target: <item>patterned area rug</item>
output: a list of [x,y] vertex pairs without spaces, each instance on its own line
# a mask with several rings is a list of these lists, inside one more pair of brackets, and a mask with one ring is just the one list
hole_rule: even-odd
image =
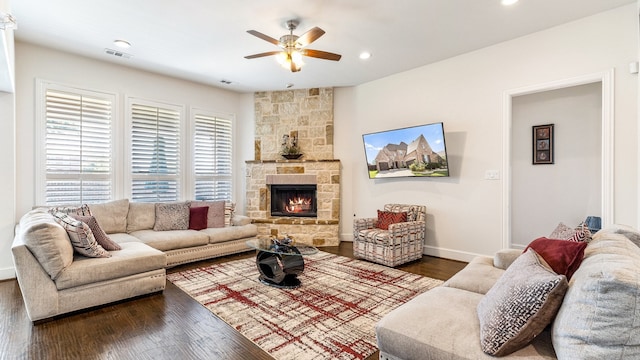
[[315,255],[305,256],[305,270],[299,277],[303,285],[296,289],[279,289],[259,283],[255,259],[244,259],[166,275],[169,280],[275,358],[279,360],[299,359],[364,359],[377,351],[374,327],[378,320],[390,311],[419,294],[439,285],[442,281],[421,276],[367,262],[322,252]]

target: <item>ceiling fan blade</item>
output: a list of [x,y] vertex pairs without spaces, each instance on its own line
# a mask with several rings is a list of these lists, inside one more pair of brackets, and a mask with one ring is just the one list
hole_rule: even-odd
[[290,68],[291,72],[297,72],[301,70],[301,68],[296,65],[294,61],[291,61],[290,64]]
[[280,46],[281,45],[279,41],[269,36],[259,32],[255,30],[249,30],[246,32],[266,41],[274,44],[278,46]]
[[341,59],[341,55],[333,53],[317,50],[308,49],[304,49],[301,51],[303,55],[311,57],[329,60],[338,61]]
[[283,51],[271,51],[269,52],[260,53],[246,56],[244,57],[247,59],[251,59],[268,56],[275,55],[276,55],[282,52]]
[[325,34],[325,31],[318,27],[314,27],[299,37],[296,42],[300,44],[303,48],[304,47],[310,44],[316,40],[324,34]]

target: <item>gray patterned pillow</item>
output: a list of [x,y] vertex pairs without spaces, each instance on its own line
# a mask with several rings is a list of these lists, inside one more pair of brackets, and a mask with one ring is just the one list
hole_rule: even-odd
[[180,230],[187,230],[189,226],[189,202],[180,202],[178,203],[156,203],[155,206],[156,211],[155,218],[155,222],[153,230],[157,231]]
[[70,215],[75,219],[81,221],[89,226],[92,232],[97,243],[101,246],[106,250],[111,251],[115,251],[122,250],[121,246],[110,238],[99,225],[97,221],[94,216],[88,216]]
[[50,214],[54,215],[59,212],[66,214],[73,215],[87,216],[91,216],[92,214],[88,205],[89,204],[83,204],[79,206],[67,206],[51,207],[47,210]]
[[502,356],[507,355],[527,345],[553,320],[561,304],[568,285],[565,275],[555,274],[542,259],[530,248],[526,253],[519,256],[481,300],[477,308],[480,324],[480,332],[481,348],[485,353],[496,356]]
[[102,257],[112,257],[102,246],[100,246],[97,242],[89,226],[81,221],[75,219],[69,215],[58,211],[54,216],[54,219],[66,230],[72,245],[75,251],[84,256],[97,258]]

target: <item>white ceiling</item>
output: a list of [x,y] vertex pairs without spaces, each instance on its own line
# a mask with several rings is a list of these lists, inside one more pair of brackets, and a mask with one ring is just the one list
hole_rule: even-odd
[[[12,0],[11,9],[19,24],[14,36],[17,40],[38,44],[90,57],[242,92],[284,89],[286,84],[291,83],[297,88],[353,86],[525,35],[630,3],[637,0],[523,0],[510,7],[500,6],[500,0],[341,0],[112,0],[106,1],[68,0]],[[293,73],[280,67],[273,56],[247,60],[244,55],[279,50],[276,46],[247,33],[251,28],[277,39],[287,33],[285,21],[294,18],[302,21],[294,34],[300,35],[316,25],[327,32],[308,48],[343,54],[339,62],[307,58],[301,72]],[[113,44],[114,39],[125,39],[133,45],[129,50],[119,50],[133,55],[129,60],[105,54],[105,48],[118,49]],[[367,50],[374,55],[367,61],[359,60],[359,53]],[[229,85],[222,84],[221,80],[232,81]]]

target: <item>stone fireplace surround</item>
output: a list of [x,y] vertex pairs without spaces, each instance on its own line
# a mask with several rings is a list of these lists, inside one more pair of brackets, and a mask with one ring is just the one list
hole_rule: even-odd
[[[265,238],[272,236],[281,237],[286,234],[292,237],[297,243],[318,246],[339,246],[340,185],[340,160],[311,160],[301,161],[279,160],[265,160],[263,161],[247,161],[247,214],[258,227],[258,237]],[[317,217],[270,217],[270,185],[275,184],[309,184],[314,182],[317,186]]]
[[[312,88],[281,91],[259,92],[254,93],[255,115],[255,143],[254,160],[246,161],[246,213],[258,227],[258,237],[263,238],[277,236],[281,238],[286,234],[292,237],[296,243],[318,246],[337,246],[339,242],[340,192],[340,161],[333,158],[333,88]],[[302,184],[312,182],[317,185],[317,217],[270,217],[270,189],[272,184]],[[301,151],[304,155],[300,160],[284,160],[280,152],[284,135],[296,138]]]

